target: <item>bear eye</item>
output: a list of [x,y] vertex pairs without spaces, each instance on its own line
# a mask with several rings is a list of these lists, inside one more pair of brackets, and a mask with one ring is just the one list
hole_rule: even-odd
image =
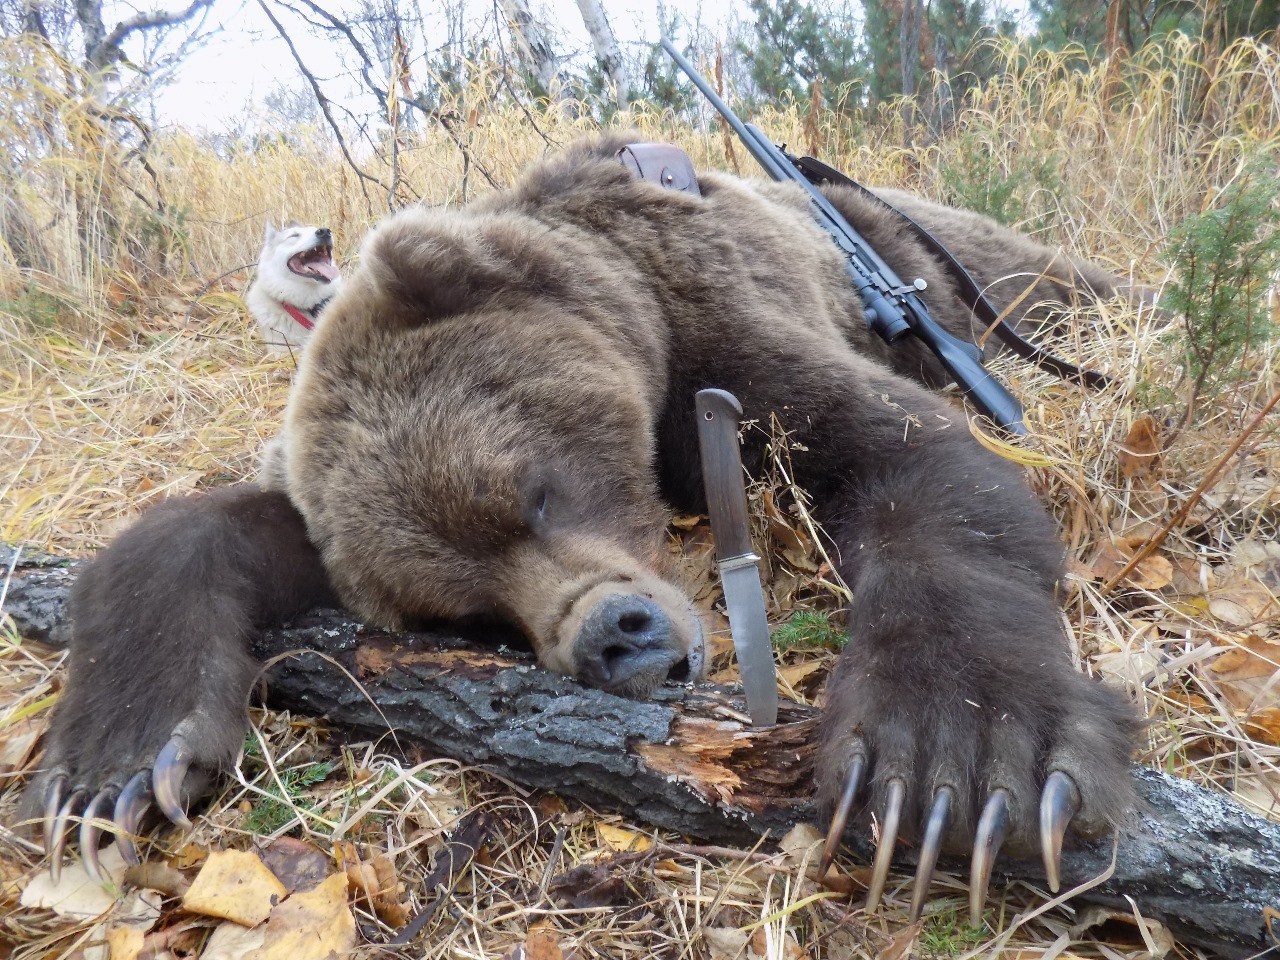
[[531,513],[536,524],[543,524],[547,521],[550,499],[550,490],[543,485],[534,491],[531,498]]

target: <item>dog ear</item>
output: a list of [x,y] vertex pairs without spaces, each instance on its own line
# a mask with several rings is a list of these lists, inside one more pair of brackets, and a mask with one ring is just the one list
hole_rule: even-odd
[[270,242],[275,238],[278,232],[275,226],[270,220],[265,223],[264,234],[264,242]]

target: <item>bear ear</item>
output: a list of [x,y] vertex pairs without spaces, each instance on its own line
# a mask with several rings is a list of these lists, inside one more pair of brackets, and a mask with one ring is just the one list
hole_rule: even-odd
[[554,245],[542,234],[531,235],[527,227],[515,230],[501,223],[476,221],[463,217],[442,219],[416,211],[402,214],[382,226],[370,237],[361,262],[383,297],[406,306],[415,322],[429,322],[482,308],[496,299],[513,297],[555,298],[563,294],[563,263]]

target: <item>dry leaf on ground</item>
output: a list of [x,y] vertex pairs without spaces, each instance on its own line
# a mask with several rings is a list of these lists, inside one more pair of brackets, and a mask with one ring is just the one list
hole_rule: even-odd
[[1266,678],[1280,670],[1280,642],[1272,641],[1253,633],[1241,639],[1225,652],[1213,660],[1210,669],[1219,681],[1235,681]]
[[289,894],[313,888],[326,879],[332,871],[331,859],[326,853],[313,845],[292,837],[279,837],[262,850],[260,855],[264,864],[286,888]]
[[107,943],[109,960],[137,960],[143,949],[146,939],[145,931],[139,927],[122,925],[111,927],[107,932]]
[[391,927],[397,929],[406,926],[412,918],[412,912],[403,899],[403,887],[396,873],[394,864],[389,857],[380,854],[369,860],[361,861],[353,845],[345,844],[342,857],[352,896],[366,899],[380,918]]
[[748,960],[796,960],[805,960],[806,955],[797,942],[792,934],[788,932],[783,934],[781,944],[770,944],[768,935],[765,927],[758,927],[752,934],[748,943]]
[[312,890],[295,894],[274,909],[264,928],[265,934],[262,946],[246,955],[245,960],[328,960],[341,957],[356,944],[355,921],[347,902],[347,879],[345,873],[336,873]]
[[877,960],[902,960],[909,955],[923,928],[923,920],[919,920],[913,924],[899,931],[877,955]]
[[652,839],[645,835],[629,829],[610,824],[600,823],[597,827],[597,833],[602,844],[610,850],[621,853],[640,852],[650,849],[653,845]]
[[711,960],[745,960],[749,935],[743,930],[737,928],[723,927],[711,927],[702,929],[703,938],[708,946]]
[[243,960],[248,955],[262,946],[266,933],[264,925],[248,929],[230,920],[219,925],[210,936],[204,949],[200,956],[200,960]]
[[1238,628],[1250,627],[1280,615],[1280,610],[1271,591],[1259,581],[1241,577],[1215,588],[1209,597],[1209,612],[1218,620],[1230,626]]
[[563,960],[564,954],[562,949],[559,935],[551,925],[544,922],[534,925],[530,930],[523,945],[523,960]]
[[1131,479],[1149,474],[1157,464],[1162,450],[1162,445],[1158,423],[1149,415],[1144,415],[1135,420],[1117,454],[1122,474],[1126,479]]
[[[1093,556],[1084,568],[1093,580],[1108,581],[1118,574],[1126,567],[1145,538],[1136,538],[1136,543],[1123,539],[1119,541],[1105,540],[1098,547]],[[1155,553],[1141,561],[1125,578],[1128,582],[1142,589],[1159,590],[1170,585],[1173,580],[1173,565],[1169,558],[1159,553]]]
[[1141,939],[1148,951],[1147,955],[1155,960],[1159,960],[1176,949],[1176,941],[1168,929],[1155,920],[1139,917],[1132,913],[1095,905],[1083,907],[1077,917],[1077,921],[1070,929],[1071,936],[1077,939],[1090,930],[1112,922],[1131,928]]
[[183,900],[183,907],[191,912],[230,920],[251,927],[261,923],[288,894],[287,888],[265,865],[255,853],[232,850],[212,851]]
[[48,870],[36,874],[24,887],[20,900],[22,907],[48,909],[67,919],[82,920],[99,917],[110,912],[114,921],[152,922],[159,917],[160,896],[148,891],[134,891],[120,898],[116,891],[126,866],[114,845],[101,851],[100,861],[104,874],[112,879],[112,889],[90,877],[81,862],[65,864],[56,884]]

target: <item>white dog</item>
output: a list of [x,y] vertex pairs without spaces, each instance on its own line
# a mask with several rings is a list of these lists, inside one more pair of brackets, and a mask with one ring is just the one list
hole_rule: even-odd
[[256,277],[247,294],[248,306],[270,346],[277,351],[300,351],[305,344],[324,306],[336,293],[340,285],[340,275],[332,256],[332,235],[330,229],[323,227],[290,225],[278,230],[268,222]]

